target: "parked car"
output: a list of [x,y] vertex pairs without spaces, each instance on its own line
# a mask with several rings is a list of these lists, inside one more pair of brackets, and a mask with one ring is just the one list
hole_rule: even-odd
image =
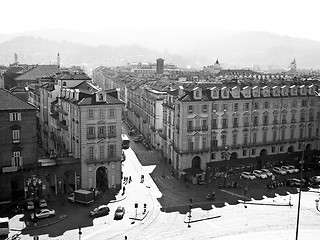
[[105,205],[102,205],[98,207],[91,211],[90,210],[89,216],[95,218],[95,217],[99,217],[103,216],[108,215],[110,211],[109,207]]
[[258,178],[262,178],[263,179],[267,178],[267,174],[260,170],[254,170],[253,173],[253,175],[257,177]]
[[288,179],[286,181],[286,186],[293,187],[297,187],[301,185],[301,183],[300,179],[292,178]]
[[35,214],[33,213],[31,214],[30,219],[32,220],[44,218],[51,217],[55,216],[55,211],[56,210],[52,209],[45,208],[43,209],[38,210]]
[[119,205],[115,212],[114,217],[115,221],[116,220],[122,219],[125,213],[125,211],[124,207],[120,206]]
[[267,176],[267,177],[271,177],[273,174],[270,170],[266,169],[261,169],[261,171],[265,173]]
[[134,138],[134,142],[138,143],[139,141],[140,143],[140,137],[139,136]]
[[279,167],[274,167],[273,170],[274,172],[281,175],[285,175],[287,172]]
[[244,178],[253,180],[254,179],[256,178],[252,173],[248,172],[242,172],[240,176],[240,178]]
[[298,173],[299,171],[299,169],[292,165],[288,165],[288,167],[294,171],[294,173]]
[[44,199],[40,199],[38,203],[38,205],[40,208],[44,208],[48,206],[46,200]]
[[280,168],[284,171],[286,171],[286,173],[293,174],[291,173],[295,173],[295,171],[293,169],[288,166],[283,166]]

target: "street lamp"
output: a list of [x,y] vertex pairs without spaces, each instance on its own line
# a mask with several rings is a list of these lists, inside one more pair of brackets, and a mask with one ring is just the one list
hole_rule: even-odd
[[41,179],[39,179],[34,175],[32,175],[32,177],[26,181],[27,189],[28,193],[27,198],[32,197],[34,208],[34,219],[37,219],[35,218],[36,214],[36,198],[39,197],[37,198],[41,197],[42,183]]
[[191,226],[190,224],[191,220],[191,216],[192,218],[191,214],[192,206],[193,198],[190,198],[189,201],[189,213],[188,217],[189,219],[188,224],[188,228],[192,227]]
[[228,146],[225,146],[224,151],[224,155],[225,167],[224,182],[224,187],[226,187],[226,183],[227,179],[226,181],[227,175],[227,167],[228,153],[228,148],[229,150]]
[[[296,240],[298,240],[299,223],[300,213],[301,196],[301,184],[300,185],[299,191],[298,206],[297,218],[296,231]],[[302,184],[303,171],[304,155],[305,148],[305,144],[303,141],[302,146],[302,154],[301,161],[300,178],[300,184],[301,182]]]
[[79,240],[81,240],[82,231],[81,230],[81,226],[80,224],[78,233],[79,235]]
[[247,208],[246,204],[245,206],[246,196],[247,190],[248,190],[246,186],[244,189],[244,200],[243,198],[244,203],[244,207]]

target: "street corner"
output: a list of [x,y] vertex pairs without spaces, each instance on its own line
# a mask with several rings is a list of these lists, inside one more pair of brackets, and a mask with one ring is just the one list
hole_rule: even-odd
[[222,217],[219,214],[215,213],[211,212],[213,211],[199,211],[195,210],[195,211],[188,212],[185,214],[185,218],[184,223],[191,223],[196,222],[213,219]]
[[122,201],[127,198],[127,192],[122,193],[124,192],[119,192],[116,196],[115,194],[115,199],[111,200],[110,199],[110,203],[114,203]]
[[67,216],[69,215],[61,215],[59,216],[51,219],[47,219],[47,221],[39,220],[35,222],[33,221],[27,221],[25,225],[26,225],[25,229],[23,230],[31,230],[45,227],[50,226],[57,223],[62,221],[69,217]]
[[136,220],[140,221],[144,220],[144,218],[148,215],[149,211],[145,211],[147,212],[143,212],[139,213],[132,217],[130,217],[128,218],[132,220]]

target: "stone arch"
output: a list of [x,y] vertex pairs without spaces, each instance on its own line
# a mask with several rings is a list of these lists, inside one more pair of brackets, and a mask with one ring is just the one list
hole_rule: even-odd
[[192,168],[196,168],[201,169],[201,157],[199,156],[195,156],[194,158],[193,156],[192,163]]
[[290,153],[294,152],[294,145],[293,147],[292,145],[288,147],[287,152]]
[[104,166],[99,166],[96,170],[96,188],[100,191],[104,191],[108,190],[108,169]]
[[306,151],[311,150],[312,150],[312,145],[311,144],[307,144],[305,148]]
[[267,153],[267,149],[262,149],[260,152],[260,156],[264,156],[267,155],[268,151]]
[[238,159],[238,153],[236,152],[232,152],[230,155],[230,160],[234,160]]

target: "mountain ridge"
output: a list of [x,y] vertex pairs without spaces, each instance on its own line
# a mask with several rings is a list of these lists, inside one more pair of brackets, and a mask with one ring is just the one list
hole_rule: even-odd
[[166,63],[171,63],[181,67],[191,66],[197,68],[213,64],[217,58],[224,68],[238,67],[243,68],[251,68],[258,65],[263,69],[273,68],[286,69],[295,57],[298,68],[319,69],[320,57],[320,41],[286,36],[265,32],[215,31],[211,32],[206,29],[185,28],[175,29],[140,29],[136,30],[120,28],[120,29],[109,29],[99,32],[85,32],[56,29],[46,29],[9,35],[0,35],[0,64],[6,64],[13,63],[14,53],[18,54],[20,63],[47,63],[56,61],[56,56],[59,51],[61,58],[61,63],[67,65],[73,64],[75,65],[88,64],[92,67],[103,65],[111,66],[124,65],[129,62],[153,62],[160,57],[165,59]]

